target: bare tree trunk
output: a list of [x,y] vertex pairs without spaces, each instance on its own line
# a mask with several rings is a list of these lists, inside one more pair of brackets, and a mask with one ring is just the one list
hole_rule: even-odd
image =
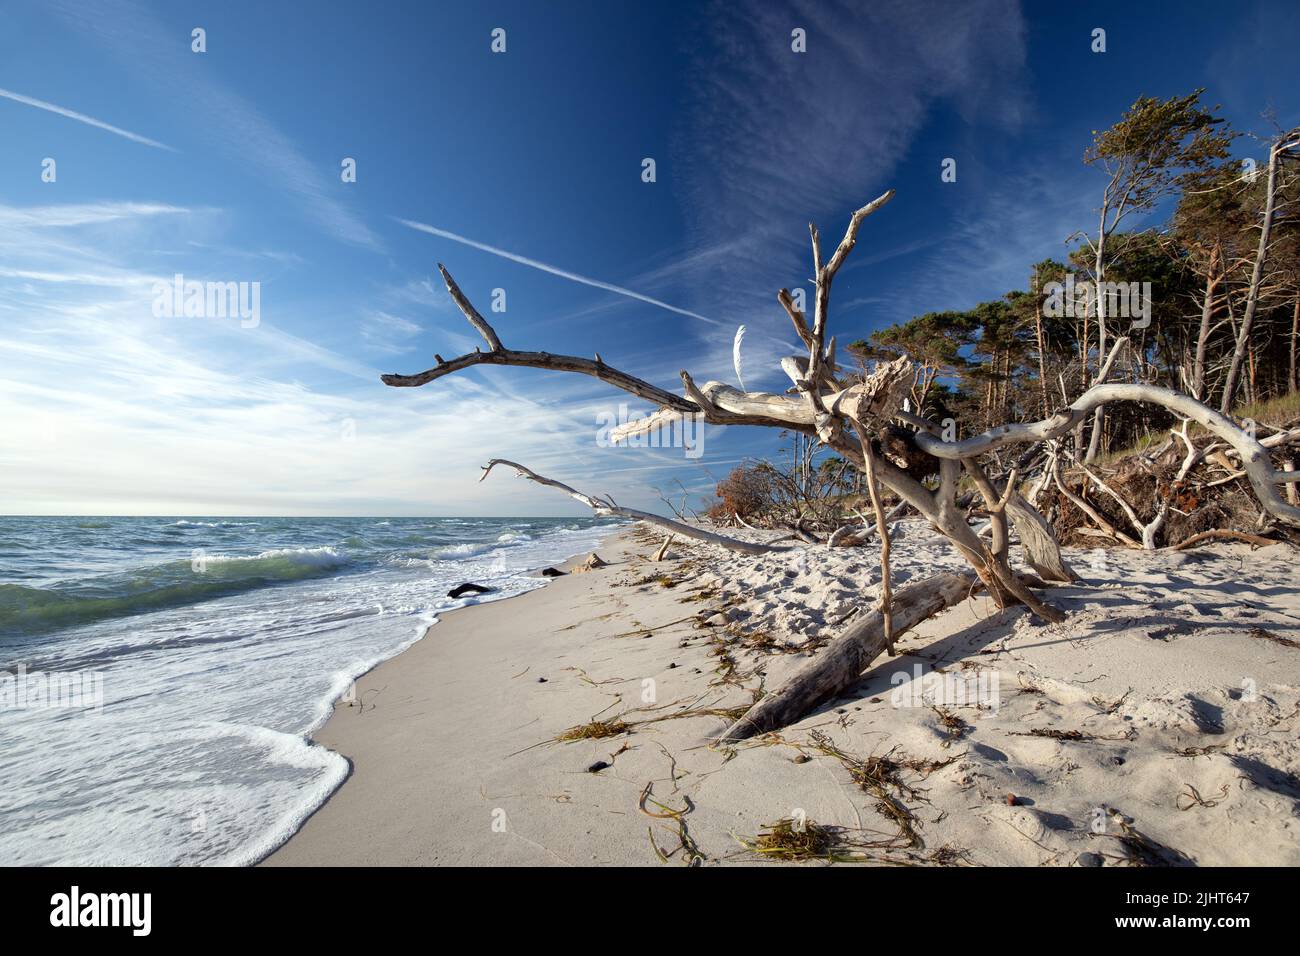
[[1271,148],[1266,188],[1264,214],[1256,256],[1253,265],[1244,315],[1238,334],[1220,405],[1220,411],[1225,415],[1231,414],[1257,307],[1264,266],[1267,256],[1275,205],[1275,192],[1277,169],[1284,143],[1278,142]]
[[1248,341],[1247,373],[1246,380],[1247,402],[1252,405],[1258,402],[1258,393],[1256,354],[1256,348],[1253,338]]
[[1042,304],[1041,297],[1036,301],[1035,315],[1036,335],[1037,341],[1040,391],[1042,414],[1045,418],[1051,410],[1048,394],[1046,370],[1046,346],[1043,325]]
[[1300,336],[1300,293],[1297,293],[1294,302],[1292,326],[1291,330],[1289,352],[1288,394],[1294,393],[1300,386],[1300,382],[1297,378],[1297,347]]
[[1205,298],[1202,307],[1201,319],[1197,339],[1190,392],[1199,401],[1204,401],[1206,388],[1205,375],[1206,355],[1211,329],[1215,291],[1219,280],[1218,271],[1219,248],[1217,243],[1211,253],[1209,269],[1206,278]]
[[[1101,221],[1096,249],[1094,269],[1096,292],[1096,309],[1099,347],[1098,358],[1100,364],[1106,354],[1106,307],[1104,291],[1104,255],[1108,206],[1104,203],[1101,212]],[[1104,408],[1100,406],[1094,411],[1092,430],[1085,461],[1092,462],[1100,452],[1104,418]]]

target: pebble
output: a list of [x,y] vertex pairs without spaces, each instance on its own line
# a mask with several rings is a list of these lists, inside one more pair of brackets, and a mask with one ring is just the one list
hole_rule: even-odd
[[587,772],[594,774],[611,766],[607,761],[596,761],[586,768]]
[[543,677],[538,677],[537,680],[538,683],[545,683],[547,682],[547,678]]
[[1092,852],[1085,852],[1078,855],[1075,862],[1078,866],[1090,868],[1102,867],[1104,864],[1104,860],[1099,854]]

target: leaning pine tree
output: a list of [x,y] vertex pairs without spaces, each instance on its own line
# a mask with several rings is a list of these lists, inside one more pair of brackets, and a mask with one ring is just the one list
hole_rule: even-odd
[[[1300,528],[1300,508],[1286,503],[1277,486],[1300,480],[1300,471],[1276,471],[1266,448],[1225,415],[1180,392],[1151,385],[1106,383],[1107,373],[1126,340],[1117,341],[1092,386],[1069,405],[1037,423],[1006,423],[964,440],[946,441],[937,423],[903,408],[916,371],[906,354],[862,376],[836,365],[834,337],[826,338],[832,280],[853,249],[863,221],[893,198],[892,189],[855,212],[833,255],[824,260],[817,228],[810,225],[815,282],[814,310],[811,323],[784,288],[777,294],[808,354],[784,358],[780,365],[794,383],[793,394],[749,393],[719,382],[697,383],[682,370],[683,395],[668,391],[606,364],[602,359],[508,349],[442,266],[438,266],[454,301],[488,346],[449,360],[436,356],[436,366],[413,375],[383,375],[385,385],[416,387],[476,365],[523,366],[591,375],[659,407],[654,414],[623,427],[613,437],[620,440],[696,414],[710,424],[764,426],[803,433],[845,457],[927,519],[971,566],[969,572],[940,574],[887,595],[880,609],[851,625],[777,690],[761,698],[719,738],[733,741],[782,727],[857,680],[875,658],[890,648],[894,637],[984,587],[1000,608],[1022,603],[1039,619],[1060,623],[1065,615],[1033,594],[1047,583],[1077,580],[1062,558],[1056,536],[1042,514],[1017,491],[1018,471],[994,479],[986,471],[980,457],[1007,445],[1033,446],[1019,461],[1033,461],[1032,450],[1047,447],[1044,475],[1055,470],[1058,441],[1104,404],[1121,401],[1154,403],[1204,428],[1235,451],[1264,511],[1278,521]],[[513,468],[520,476],[563,491],[600,515],[615,515],[647,522],[673,533],[743,553],[759,554],[798,546],[747,542],[617,504],[612,498],[589,495],[509,460],[493,459],[484,467],[484,479],[498,463]],[[988,544],[969,524],[958,502],[958,486],[964,472],[984,500],[991,530]],[[1015,528],[1032,574],[1019,572],[1009,565],[1009,523]],[[933,491],[922,482],[937,474],[937,486]]]

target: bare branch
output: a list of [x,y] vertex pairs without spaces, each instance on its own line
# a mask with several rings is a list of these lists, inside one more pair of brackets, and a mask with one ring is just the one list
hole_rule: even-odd
[[514,469],[520,477],[557,489],[590,508],[597,516],[618,516],[646,522],[683,536],[717,545],[735,552],[754,555],[791,550],[787,547],[741,541],[720,535],[654,514],[619,506],[609,497],[602,499],[585,494],[564,483],[540,475],[520,464],[504,459],[492,459],[483,467],[480,481],[484,480],[496,465],[504,465]]
[[812,338],[804,314],[795,307],[791,296],[788,290],[783,288],[778,293],[778,300],[790,318],[797,334],[802,342],[808,347],[812,347]]
[[499,351],[504,348],[496,332],[464,295],[455,281],[443,265],[439,262],[438,267],[451,296],[471,324],[479,331],[492,351]]
[[854,212],[852,216],[844,237],[824,270],[828,279],[833,278],[855,245],[858,232],[863,221],[893,198],[895,191],[892,188],[863,207]]
[[1193,420],[1235,448],[1241,457],[1256,496],[1269,514],[1293,526],[1300,526],[1300,508],[1285,502],[1273,484],[1279,480],[1279,473],[1274,470],[1265,447],[1249,436],[1225,415],[1182,393],[1152,385],[1117,383],[1094,386],[1066,408],[1039,422],[1005,424],[963,441],[945,442],[923,432],[914,436],[917,444],[926,452],[942,459],[954,460],[972,458],[1008,444],[1048,440],[1060,437],[1080,422],[1094,409],[1112,401],[1144,402],[1159,405],[1183,417]]

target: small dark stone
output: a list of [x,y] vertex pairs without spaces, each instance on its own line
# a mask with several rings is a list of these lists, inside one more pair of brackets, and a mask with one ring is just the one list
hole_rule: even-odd
[[677,664],[674,662],[668,665],[669,669],[677,668]]
[[547,682],[547,678],[543,677],[538,677],[537,680],[538,683],[545,683]]
[[847,709],[840,707],[842,708],[837,708],[835,712],[838,714],[843,714],[847,713]]
[[809,762],[812,759],[807,755],[801,753],[793,758],[793,762],[797,764],[801,764]]
[[872,697],[869,702],[872,703],[880,703],[882,699],[879,697]]
[[1011,793],[1007,793],[1005,796],[1005,802],[1007,806],[1015,806],[1019,805],[1019,798],[1015,795]]
[[1112,757],[1112,763],[1116,765],[1121,765],[1125,764],[1125,758],[1117,755]]
[[1094,852],[1085,852],[1078,855],[1075,862],[1081,867],[1094,868],[1104,866],[1104,859],[1098,854]]
[[594,774],[611,766],[607,761],[596,761],[586,768],[587,772]]

